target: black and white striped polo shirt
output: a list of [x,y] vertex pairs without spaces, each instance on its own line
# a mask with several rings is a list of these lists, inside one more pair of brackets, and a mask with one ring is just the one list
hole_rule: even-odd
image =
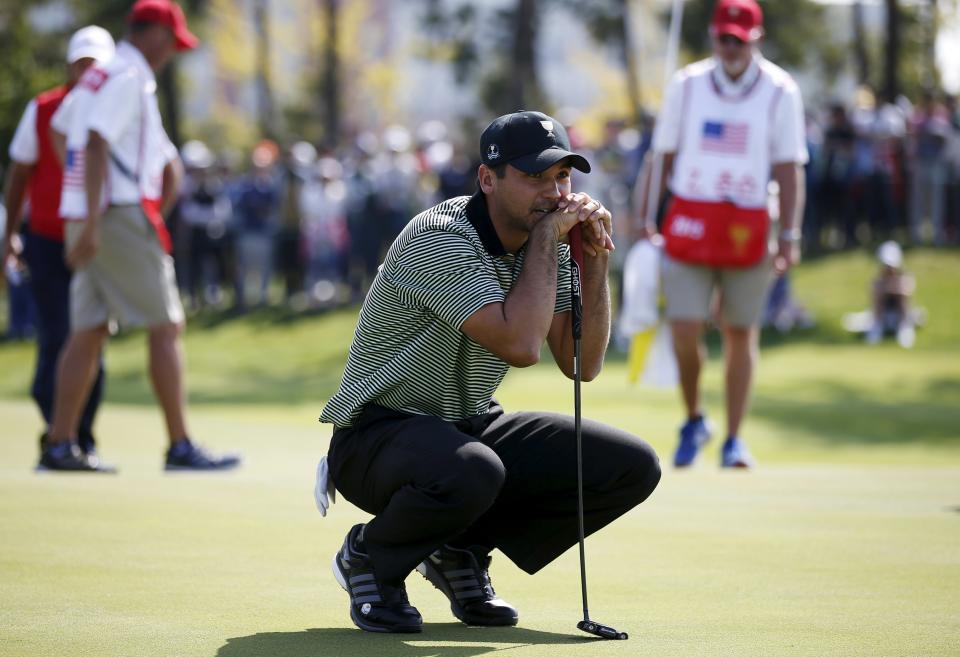
[[[503,301],[522,271],[525,247],[514,254],[506,253],[490,220],[484,196],[479,191],[472,197],[453,198],[414,216],[391,246],[364,302],[340,387],[322,411],[321,420],[343,428],[352,425],[368,402],[412,414],[432,415],[453,422],[486,412],[493,395],[508,370],[509,365],[459,331],[465,319],[485,305]],[[558,244],[559,269],[555,313],[570,310],[570,253],[568,245]]]

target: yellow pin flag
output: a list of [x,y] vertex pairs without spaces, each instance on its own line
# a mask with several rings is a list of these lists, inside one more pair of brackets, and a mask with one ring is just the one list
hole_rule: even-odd
[[636,383],[644,369],[648,358],[657,328],[657,326],[653,325],[634,334],[630,343],[628,354],[628,380],[631,384]]

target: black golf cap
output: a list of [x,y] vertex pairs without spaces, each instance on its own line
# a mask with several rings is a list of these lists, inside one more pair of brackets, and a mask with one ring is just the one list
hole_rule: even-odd
[[570,157],[571,166],[587,174],[592,168],[584,157],[570,151],[571,146],[566,132],[562,124],[549,116],[537,111],[519,111],[496,118],[482,133],[480,141],[482,163],[490,167],[506,163],[526,173],[539,173],[549,168],[562,159]]

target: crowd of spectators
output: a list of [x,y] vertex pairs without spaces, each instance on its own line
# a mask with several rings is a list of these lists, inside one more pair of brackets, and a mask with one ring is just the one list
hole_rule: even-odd
[[940,97],[926,92],[914,106],[904,97],[891,101],[861,89],[852,105],[836,103],[827,109],[822,121],[811,115],[808,119],[808,139],[811,157],[808,173],[807,207],[804,222],[804,250],[809,255],[825,250],[877,244],[888,239],[911,245],[931,244],[940,246],[957,243],[960,236],[960,111],[955,97]]
[[[389,245],[414,214],[446,198],[475,192],[476,149],[448,140],[446,125],[430,121],[413,132],[394,124],[379,134],[363,133],[348,147],[330,153],[302,140],[283,149],[269,139],[259,142],[249,155],[232,161],[199,141],[189,141],[180,149],[186,172],[181,199],[169,221],[174,241],[179,284],[190,309],[230,307],[237,311],[284,302],[297,309],[324,308],[361,299]],[[577,181],[578,188],[588,189],[626,217],[630,206],[630,190],[649,140],[650,121],[643,132],[627,127],[623,121],[608,122],[601,145],[593,150],[594,172]],[[571,138],[578,139],[576,128],[571,130]]]
[[[377,133],[362,133],[348,146],[329,152],[302,140],[282,146],[268,140],[260,141],[247,155],[230,157],[199,141],[187,141],[180,150],[186,171],[180,202],[169,219],[180,287],[191,311],[213,308],[243,311],[268,305],[286,304],[296,310],[321,309],[361,300],[391,242],[413,215],[446,197],[474,193],[477,163],[474,145],[457,143],[443,123],[432,121],[411,130],[394,124]],[[901,97],[892,103],[863,89],[849,102],[808,109],[807,132],[811,158],[807,168],[807,198],[802,245],[807,257],[834,250],[861,247],[872,249],[890,238],[904,245],[952,245],[960,241],[960,111],[955,98],[926,94],[914,104]],[[569,131],[573,147],[589,155],[595,171],[574,181],[577,187],[603,200],[615,215],[617,245],[627,247],[634,237],[632,190],[652,134],[653,119],[646,114],[639,130],[623,120],[608,120],[596,145],[587,144],[575,123]],[[29,329],[17,324],[17,335],[28,336]],[[22,305],[14,284],[12,298]]]
[[[283,150],[270,140],[259,143],[249,157],[231,167],[199,141],[188,142],[181,151],[188,172],[181,203],[172,219],[176,237],[178,277],[192,308],[231,303],[239,310],[284,300],[300,308],[325,307],[361,298],[389,244],[413,215],[441,199],[474,192],[476,163],[472,147],[448,141],[446,125],[430,121],[413,132],[392,125],[379,134],[363,133],[347,148],[327,153],[302,140]],[[811,256],[831,250],[873,246],[891,238],[907,245],[955,245],[960,237],[960,115],[955,98],[926,95],[913,106],[904,97],[890,103],[863,90],[848,104],[836,103],[820,111],[808,111],[808,139],[811,157],[807,170],[807,207],[804,223],[804,252]],[[648,116],[639,130],[620,120],[607,121],[599,144],[589,149],[574,124],[569,131],[575,148],[590,151],[595,171],[575,182],[578,188],[604,200],[618,218],[618,240],[622,244],[632,240],[632,189],[650,139],[652,120]]]
[[232,167],[200,141],[186,142],[181,153],[187,173],[180,202],[171,218],[181,287],[192,309],[230,304],[239,311],[284,301],[299,309],[320,308],[361,299],[389,245],[410,218],[442,197],[472,193],[474,164],[462,149],[446,141],[444,125],[434,122],[421,127],[415,136],[400,126],[390,126],[381,135],[361,134],[350,147],[332,154],[301,140],[283,149],[267,139],[257,144],[248,158]]

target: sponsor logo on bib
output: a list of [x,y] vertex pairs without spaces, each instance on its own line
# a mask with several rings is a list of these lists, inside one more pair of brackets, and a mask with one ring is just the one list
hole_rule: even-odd
[[750,227],[740,224],[736,224],[729,227],[729,233],[734,249],[735,253],[743,253],[750,238],[752,233]]
[[79,86],[83,87],[95,92],[99,90],[101,86],[105,83],[110,75],[103,69],[91,66],[83,74],[79,82]]
[[695,218],[684,215],[677,215],[671,223],[669,230],[669,234],[679,237],[683,237],[695,240],[699,240],[703,238],[705,233],[705,228],[703,220],[699,218]]

